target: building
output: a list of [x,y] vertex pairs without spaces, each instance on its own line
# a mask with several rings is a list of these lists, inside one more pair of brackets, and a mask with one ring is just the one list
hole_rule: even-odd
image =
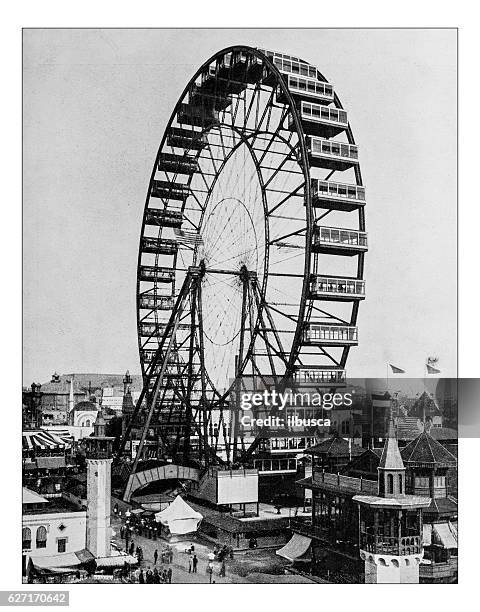
[[[42,425],[67,425],[69,421],[69,414],[78,403],[85,401],[91,401],[93,397],[98,406],[102,402],[105,389],[106,408],[109,407],[110,398],[123,397],[124,382],[124,375],[116,374],[82,373],[60,374],[54,373],[50,382],[41,385],[42,397]],[[140,393],[143,383],[141,375],[129,375],[131,382],[129,386],[133,394]],[[116,398],[113,403],[113,409],[118,401]]]
[[430,505],[431,499],[424,495],[406,494],[405,468],[400,452],[394,430],[393,420],[391,417],[388,437],[380,458],[378,473],[378,488],[376,494],[361,494],[353,496],[353,502],[358,505],[358,542],[360,557],[364,562],[364,582],[377,584],[382,583],[419,583],[419,568],[423,557],[422,528],[422,511]]
[[431,499],[431,503],[424,511],[423,538],[424,555],[420,568],[420,581],[425,583],[434,582],[456,582],[458,575],[458,503],[451,490],[452,484],[448,476],[450,471],[456,468],[457,461],[454,455],[427,432],[426,430],[401,450],[403,461],[407,469],[406,480],[406,492],[416,495],[426,495]]
[[39,573],[48,572],[51,559],[58,560],[58,555],[69,555],[69,564],[75,553],[81,553],[77,558],[76,565],[80,565],[82,561],[88,560],[89,556],[85,553],[86,543],[86,510],[68,501],[63,496],[47,498],[27,488],[23,488],[22,511],[22,575],[26,576],[28,571],[32,571]]

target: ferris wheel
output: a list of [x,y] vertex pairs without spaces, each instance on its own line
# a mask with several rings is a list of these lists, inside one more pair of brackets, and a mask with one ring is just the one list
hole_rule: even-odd
[[140,359],[145,385],[125,437],[129,436],[136,421],[141,423],[138,458],[161,452],[196,456],[199,460],[231,463],[248,450],[256,432],[239,440],[238,427],[230,413],[232,393],[240,384],[260,388],[289,385],[335,388],[345,383],[345,367],[350,348],[359,342],[356,325],[359,303],[365,298],[364,258],[367,247],[364,212],[365,192],[361,177],[358,151],[346,114],[333,87],[315,67],[298,58],[276,52],[236,45],[218,52],[197,70],[178,100],[161,141],[150,180],[142,224],[137,271],[137,313]]

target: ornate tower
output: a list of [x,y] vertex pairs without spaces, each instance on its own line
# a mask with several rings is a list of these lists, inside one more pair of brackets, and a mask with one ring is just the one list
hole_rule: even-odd
[[111,480],[112,446],[114,438],[105,436],[106,425],[102,411],[99,411],[94,426],[94,435],[86,438],[87,478],[87,529],[86,544],[87,548],[96,558],[109,556],[111,552],[111,529],[110,525],[111,511]]
[[365,583],[419,583],[419,566],[423,556],[422,535],[422,509],[428,507],[431,501],[429,497],[425,497],[405,494],[405,468],[400,454],[394,429],[393,420],[390,415],[389,426],[389,436],[384,446],[379,466],[378,496],[357,495],[352,499],[358,504],[359,542],[360,555],[365,564]]

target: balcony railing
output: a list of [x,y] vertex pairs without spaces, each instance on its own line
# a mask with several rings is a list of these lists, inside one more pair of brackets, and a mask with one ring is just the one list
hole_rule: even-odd
[[326,299],[352,300],[357,299],[364,299],[365,295],[365,281],[353,279],[338,277],[317,276],[311,281],[310,290],[311,297],[318,297]]
[[376,554],[402,555],[421,554],[422,550],[421,536],[392,537],[381,535],[376,535],[362,531],[360,535],[360,549]]
[[304,329],[303,336],[303,342],[307,344],[330,345],[340,346],[347,345],[353,345],[358,343],[358,328],[354,326],[334,325],[328,325],[310,324]]
[[339,474],[335,474],[322,471],[324,470],[314,469],[312,477],[312,483],[318,485],[326,485],[330,488],[332,487],[342,489],[346,492],[353,493],[363,493],[369,495],[378,495],[378,483],[367,479],[351,477]]
[[321,226],[316,226],[314,234],[314,246],[326,251],[330,250],[335,252],[344,250],[349,251],[366,251],[368,247],[367,240],[367,236],[366,232],[355,230]]

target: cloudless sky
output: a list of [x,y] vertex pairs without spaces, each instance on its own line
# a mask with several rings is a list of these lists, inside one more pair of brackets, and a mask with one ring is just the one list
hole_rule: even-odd
[[257,30],[25,30],[24,40],[24,383],[47,381],[53,372],[139,372],[135,303],[137,252],[145,196],[156,151],[176,101],[196,69],[216,51],[236,43],[273,49],[301,57],[316,66],[333,83],[348,113],[360,154],[363,179],[367,189],[366,219],[370,247],[366,259],[367,299],[360,305],[358,347],[351,350],[347,370],[351,377],[384,376],[387,361],[405,369],[411,377],[423,375],[426,356],[437,355],[442,375],[456,376],[456,31],[448,30]]

